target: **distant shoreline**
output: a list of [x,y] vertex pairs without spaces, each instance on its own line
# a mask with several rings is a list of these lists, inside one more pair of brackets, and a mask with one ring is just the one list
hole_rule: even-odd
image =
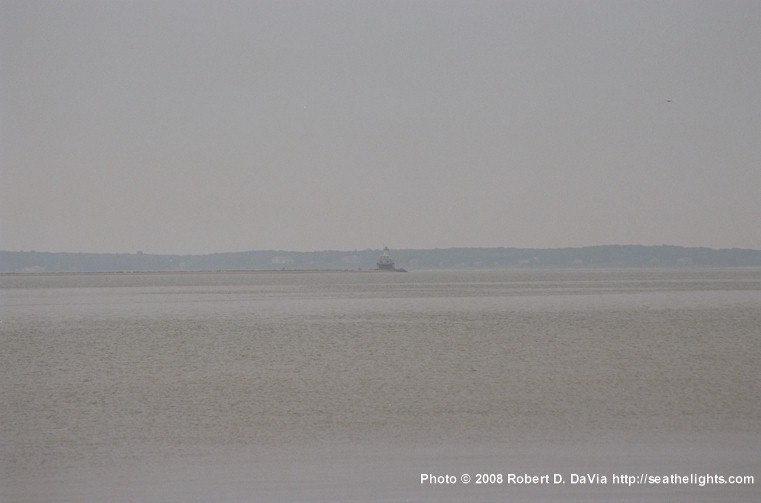
[[77,275],[150,275],[154,274],[187,275],[230,274],[301,274],[324,273],[383,273],[408,272],[405,270],[387,271],[379,269],[258,269],[254,270],[249,270],[145,270],[123,271],[62,271],[58,272],[52,271],[42,271],[36,272],[32,271],[18,272],[0,272],[0,276],[54,276]]
[[[0,277],[54,277],[77,276],[139,276],[164,275],[181,276],[227,274],[258,275],[273,274],[282,275],[315,274],[325,273],[336,274],[370,274],[381,273],[385,274],[397,272],[410,273],[406,270],[388,271],[377,269],[273,269],[261,270],[189,270],[185,271],[169,270],[121,271],[95,271],[29,272],[0,272]],[[761,269],[761,265],[738,266],[666,266],[662,267],[644,266],[640,267],[622,266],[577,267],[571,266],[520,267],[469,269],[437,269],[431,268],[421,269],[414,272],[501,271],[548,271],[553,270],[564,271],[603,271],[607,270],[614,271],[646,271],[688,271],[702,270],[706,271],[715,270],[756,270]]]
[[[375,272],[380,250],[366,249],[349,251],[332,250],[309,252],[273,250],[220,253],[201,255],[166,255],[135,253],[112,254],[94,253],[24,252],[0,251],[0,273],[111,273],[115,274],[161,272],[165,273],[218,272],[256,273]],[[662,268],[761,267],[761,250],[694,248],[667,245],[653,246],[631,245],[603,245],[577,248],[544,249],[504,248],[391,249],[391,256],[397,268],[411,271],[480,269],[485,270],[555,268]]]

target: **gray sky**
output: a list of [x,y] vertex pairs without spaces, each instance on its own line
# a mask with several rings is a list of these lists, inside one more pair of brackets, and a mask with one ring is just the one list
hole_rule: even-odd
[[663,244],[761,249],[761,1],[491,1],[263,1],[116,0],[0,1],[0,250],[187,253],[265,249],[299,250],[473,246],[558,247],[604,244]]

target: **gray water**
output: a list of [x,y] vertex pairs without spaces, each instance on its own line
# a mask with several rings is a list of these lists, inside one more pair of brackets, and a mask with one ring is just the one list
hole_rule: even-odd
[[[494,501],[760,501],[761,484],[761,269],[715,270],[538,270],[384,273],[277,273],[0,275],[0,502],[178,501]],[[612,474],[659,475],[753,475],[755,481],[743,484],[613,485]],[[530,485],[461,483],[464,473],[563,475],[566,484]],[[571,474],[605,474],[608,484],[571,484]],[[456,484],[421,484],[421,474],[454,475]]]

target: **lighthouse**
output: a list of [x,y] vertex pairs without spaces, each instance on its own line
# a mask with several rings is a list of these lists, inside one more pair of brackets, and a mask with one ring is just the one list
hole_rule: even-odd
[[388,247],[384,247],[383,251],[379,258],[377,262],[377,266],[379,270],[390,271],[395,271],[394,260],[390,257],[390,253]]

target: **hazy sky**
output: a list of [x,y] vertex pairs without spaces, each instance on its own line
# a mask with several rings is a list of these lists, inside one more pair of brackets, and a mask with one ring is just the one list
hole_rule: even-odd
[[761,248],[761,1],[367,1],[0,0],[0,250],[185,253],[270,249],[299,250],[473,246],[540,247],[628,244]]

